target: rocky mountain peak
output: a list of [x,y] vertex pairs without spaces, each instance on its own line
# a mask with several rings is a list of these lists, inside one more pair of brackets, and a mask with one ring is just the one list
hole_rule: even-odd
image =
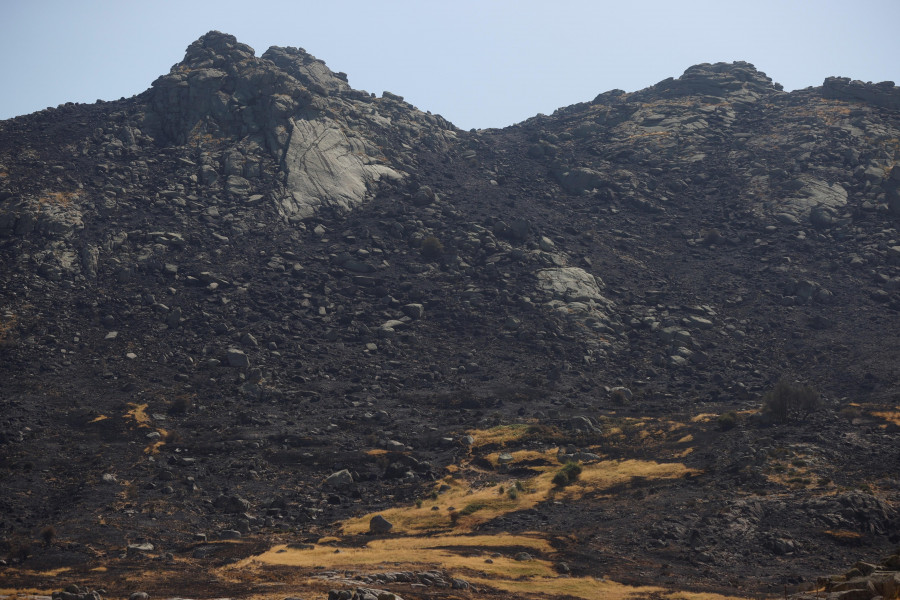
[[760,97],[781,91],[781,85],[774,83],[764,72],[757,70],[753,64],[743,61],[737,61],[730,63],[723,62],[711,63],[703,63],[689,67],[679,78],[669,78],[643,91],[645,94],[666,97],[693,96],[727,97],[732,101],[754,101]]
[[351,90],[345,73],[335,73],[328,68],[324,61],[320,60],[308,53],[303,48],[273,46],[263,54],[262,58],[271,61],[297,79],[308,88],[316,93],[323,95]]
[[238,42],[235,36],[214,30],[205,34],[188,46],[184,60],[172,69],[177,69],[183,65],[188,65],[194,68],[202,68],[220,66],[226,63],[233,63],[255,58],[255,51],[248,45]]
[[[247,597],[290,571],[248,573],[241,570],[266,542],[292,539],[318,563],[295,572],[299,582],[325,574],[410,591],[409,580],[343,563],[366,534],[409,542],[475,532],[492,545],[464,542],[477,572],[487,555],[520,546],[508,536],[525,533],[546,573],[508,590],[546,580],[549,599],[576,588],[596,597],[597,578],[740,594],[783,594],[786,581],[812,581],[825,570],[895,551],[900,529],[900,405],[900,125],[896,86],[832,78],[822,87],[784,93],[749,62],[702,64],[637,93],[616,90],[510,127],[467,132],[386,92],[380,97],[350,87],[346,78],[300,48],[271,48],[261,57],[229,35],[212,31],[189,46],[184,60],[134,99],[57,107],[0,123],[0,580],[17,590],[46,585],[48,570],[70,565],[54,582],[103,583],[113,597],[138,598],[119,575],[159,564],[168,579],[147,586],[170,597]],[[830,599],[873,600],[874,586],[864,583]],[[433,591],[465,589],[428,573]],[[94,594],[68,592],[55,600],[98,600]],[[557,484],[574,460],[585,472]],[[873,561],[850,572],[881,573]],[[208,574],[230,572],[211,588]],[[286,586],[292,597],[318,597]]]

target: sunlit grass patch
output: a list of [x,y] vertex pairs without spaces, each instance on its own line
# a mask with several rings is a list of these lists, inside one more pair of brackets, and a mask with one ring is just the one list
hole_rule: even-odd
[[716,413],[701,413],[691,418],[691,423],[698,423],[710,421],[716,419],[719,415]]
[[34,596],[50,596],[53,590],[34,588],[8,588],[0,587],[0,596],[4,596],[6,600],[20,600]]
[[[447,478],[440,483],[450,487],[433,499],[423,500],[419,506],[415,505],[393,508],[346,521],[341,529],[344,536],[368,532],[370,519],[378,513],[393,524],[392,533],[421,533],[452,529],[458,532],[470,531],[475,527],[510,512],[531,509],[541,502],[563,495],[570,499],[578,499],[586,493],[603,491],[636,479],[672,479],[696,472],[679,463],[660,463],[638,460],[615,460],[583,465],[580,477],[562,491],[552,481],[562,466],[557,460],[557,450],[553,449],[542,453],[529,451],[523,455],[534,461],[540,460],[544,463],[531,466],[539,474],[531,478],[519,480],[521,489],[514,497],[499,494],[497,487],[473,488],[469,482],[461,479]],[[477,505],[478,509],[463,513],[467,506]],[[515,484],[515,479],[501,484],[508,487]],[[451,517],[451,507],[461,514]],[[516,458],[521,453],[512,453]]]
[[474,446],[478,447],[490,445],[497,445],[504,446],[512,442],[520,440],[528,433],[529,424],[512,424],[508,425],[497,426],[486,430],[471,430],[466,432],[473,437],[475,441]]
[[[484,487],[474,490],[468,482],[447,478],[442,483],[451,487],[433,499],[424,500],[419,506],[398,507],[382,511],[378,513],[393,524],[392,533],[421,533],[452,528],[458,531],[466,531],[477,525],[488,521],[513,511],[533,508],[539,502],[545,499],[545,495],[532,493],[527,484],[523,484],[524,489],[516,498],[498,494],[498,487]],[[344,535],[358,534],[367,532],[374,513],[344,522],[342,529]],[[452,518],[451,506],[460,514]],[[506,487],[514,485],[514,481],[510,480]],[[477,507],[477,509],[467,509],[467,507]]]
[[471,583],[513,593],[526,594],[537,594],[553,596],[568,596],[590,600],[624,600],[644,598],[652,594],[665,592],[663,588],[649,586],[639,587],[633,587],[613,582],[589,577],[577,578],[541,577],[522,580],[470,578]]
[[538,577],[520,580],[477,578],[469,578],[470,583],[518,594],[582,598],[586,600],[636,600],[648,598],[655,598],[667,600],[735,600],[740,597],[728,596],[712,593],[700,593],[668,590],[664,588],[653,586],[631,586],[604,579],[596,579],[591,577],[567,578]]
[[895,411],[875,411],[870,414],[875,417],[883,419],[897,426],[900,426],[900,409]]
[[863,535],[855,531],[846,530],[840,529],[842,530],[825,530],[824,533],[828,536],[837,541],[847,543],[854,543],[863,540]]
[[[548,458],[546,451],[525,450],[509,452],[513,459],[508,465],[517,465],[523,463],[528,463],[531,467],[536,463],[552,464],[555,460],[555,456],[553,459]],[[502,452],[497,451],[489,454],[483,457],[493,465],[497,467],[499,457]]]
[[147,413],[148,403],[141,404],[129,403],[128,406],[132,408],[125,413],[125,417],[133,419],[137,423],[139,427],[150,427],[150,418]]
[[428,567],[465,571],[499,578],[532,577],[550,577],[554,573],[552,564],[545,560],[518,561],[506,556],[493,556],[490,563],[484,562],[488,556],[500,550],[508,552],[513,549],[552,555],[553,549],[547,541],[538,537],[519,535],[500,534],[491,536],[480,535],[466,536],[406,537],[373,540],[361,547],[340,547],[316,545],[309,549],[293,549],[283,545],[276,546],[264,553],[237,563],[232,568],[240,569],[255,563],[267,565],[328,569],[382,567],[390,565],[392,569],[405,566]]

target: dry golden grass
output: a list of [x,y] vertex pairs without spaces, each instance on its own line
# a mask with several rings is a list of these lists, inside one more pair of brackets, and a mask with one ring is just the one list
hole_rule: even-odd
[[[392,508],[378,513],[394,525],[392,532],[409,534],[429,532],[453,528],[457,531],[467,531],[475,526],[512,511],[532,508],[539,502],[545,499],[542,495],[522,491],[516,499],[498,494],[498,487],[485,487],[473,490],[467,482],[446,477],[442,482],[451,488],[437,496],[437,500],[425,500],[420,507],[412,506]],[[359,518],[346,521],[342,528],[342,534],[349,535],[364,533],[369,530],[369,522],[376,512]],[[479,506],[478,510],[466,515],[461,514],[454,519],[449,508],[454,507],[458,513],[470,505]],[[507,483],[511,485],[515,482],[511,480]]]
[[839,541],[848,542],[854,542],[862,539],[863,535],[857,532],[848,530],[825,530],[824,533],[829,536]]
[[[589,493],[601,492],[636,479],[674,479],[695,472],[678,463],[660,463],[638,460],[616,460],[584,465],[579,480],[562,490],[553,485],[552,480],[558,470],[562,467],[556,459],[556,449],[543,452],[528,451],[514,452],[512,465],[527,459],[530,467],[540,473],[535,477],[519,480],[524,489],[514,498],[499,494],[497,486],[474,489],[465,479],[445,478],[442,482],[451,488],[437,496],[437,500],[424,500],[420,506],[397,507],[345,521],[341,530],[344,536],[368,532],[370,519],[378,513],[394,525],[392,532],[408,534],[423,533],[452,529],[460,533],[470,531],[477,526],[513,511],[527,510],[544,501],[554,498],[578,499]],[[514,479],[501,484],[507,489],[516,484]],[[451,518],[450,506],[460,514]],[[491,460],[496,461],[497,454],[493,454]]]
[[50,596],[53,590],[49,589],[29,588],[8,588],[0,587],[0,596],[4,596],[6,600],[21,600],[35,596]]
[[673,600],[736,600],[740,597],[722,595],[713,593],[699,593],[669,590],[654,586],[631,586],[604,579],[598,579],[590,577],[535,577],[521,580],[499,579],[489,579],[469,576],[468,581],[473,584],[519,594],[547,596],[559,596],[579,598],[586,600],[634,600],[651,597]]
[[633,587],[609,581],[587,577],[581,578],[558,578],[543,577],[516,581],[507,579],[502,580],[478,578],[469,578],[470,583],[519,594],[529,594],[555,596],[567,596],[589,600],[627,600],[647,597],[651,594],[657,594],[665,592],[664,588],[654,587]]
[[475,439],[474,447],[493,445],[505,446],[512,442],[517,441],[524,437],[527,433],[529,425],[525,424],[513,424],[494,427],[487,430],[471,430],[466,432]]
[[716,413],[701,413],[691,418],[691,422],[694,423],[707,422],[717,418],[719,415]]
[[532,577],[548,577],[553,575],[552,564],[545,560],[517,561],[507,557],[492,557],[493,563],[486,563],[485,559],[495,551],[514,549],[549,554],[554,552],[547,540],[531,536],[502,534],[491,536],[480,535],[468,536],[405,537],[374,540],[362,547],[340,547],[317,545],[310,549],[292,549],[283,545],[277,546],[262,554],[234,564],[229,569],[242,569],[257,563],[265,565],[328,569],[382,567],[389,565],[391,569],[410,567],[420,568],[424,567],[466,571],[501,578]]
[[874,416],[883,419],[888,422],[898,426],[900,426],[900,410],[896,410],[894,411],[875,411],[871,413],[873,417]]
[[132,408],[125,413],[125,417],[133,419],[137,423],[139,427],[149,427],[150,419],[147,413],[148,403],[141,404],[129,403],[128,406]]

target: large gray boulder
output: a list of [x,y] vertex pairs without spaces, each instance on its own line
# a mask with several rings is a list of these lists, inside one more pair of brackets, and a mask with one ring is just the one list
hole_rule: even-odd
[[558,299],[570,302],[582,302],[591,301],[609,303],[603,296],[597,278],[578,267],[561,267],[544,269],[537,272],[538,288]]
[[353,477],[349,470],[343,468],[343,470],[333,473],[326,478],[324,483],[326,487],[336,489],[343,489],[351,486],[354,482]]
[[289,217],[309,218],[325,207],[336,209],[340,212],[347,212],[360,205],[373,190],[376,184],[383,179],[402,180],[401,174],[386,165],[376,163],[370,155],[377,153],[359,138],[348,138],[337,122],[327,118],[314,120],[291,120],[291,132],[283,162],[287,177],[288,196],[282,200],[282,210]]

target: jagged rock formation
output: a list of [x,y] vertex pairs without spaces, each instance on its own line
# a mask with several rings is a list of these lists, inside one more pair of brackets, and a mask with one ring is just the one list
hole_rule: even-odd
[[[380,97],[351,88],[346,77],[298,48],[271,48],[260,56],[227,34],[211,32],[189,46],[184,60],[133,99],[90,105],[70,104],[0,123],[0,376],[2,380],[0,536],[12,563],[15,538],[56,520],[74,545],[35,552],[29,570],[94,560],[88,548],[127,549],[142,537],[200,560],[229,560],[221,547],[189,547],[197,535],[228,538],[321,529],[336,519],[413,500],[450,465],[473,453],[467,429],[526,423],[580,460],[654,457],[654,437],[637,435],[616,446],[613,433],[651,421],[690,429],[676,439],[698,441],[676,458],[703,475],[572,506],[544,504],[485,525],[485,530],[555,532],[575,571],[644,582],[621,564],[648,564],[672,579],[722,591],[736,581],[749,590],[773,589],[847,562],[857,542],[880,552],[897,542],[897,401],[900,294],[900,127],[894,86],[828,79],[823,87],[787,93],[749,63],[696,65],[678,77],[633,93],[616,90],[505,129],[465,132],[387,92]],[[780,377],[806,382],[823,397],[821,409],[777,423],[760,408]]]

